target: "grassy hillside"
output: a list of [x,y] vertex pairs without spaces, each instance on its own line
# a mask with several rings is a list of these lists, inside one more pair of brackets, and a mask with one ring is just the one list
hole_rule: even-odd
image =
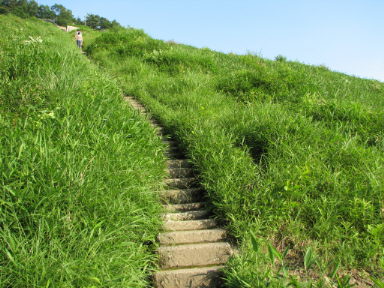
[[227,287],[331,287],[349,287],[354,283],[363,287],[379,280],[384,270],[383,246],[384,242],[384,83],[357,78],[330,71],[325,67],[315,67],[287,61],[281,56],[276,62],[250,55],[230,55],[152,39],[140,30],[126,29],[103,33],[86,49],[89,55],[117,78],[125,93],[138,97],[166,127],[180,139],[200,172],[201,180],[208,192],[217,217],[225,223],[240,246],[240,255],[231,261],[226,271]]
[[152,247],[147,245],[154,240],[159,228],[159,214],[161,210],[156,191],[163,176],[165,167],[161,141],[147,122],[123,102],[120,89],[112,79],[99,71],[75,46],[73,36],[59,30],[52,25],[36,20],[24,20],[11,16],[0,16],[1,35],[0,40],[0,253],[0,287],[146,287],[153,260]]

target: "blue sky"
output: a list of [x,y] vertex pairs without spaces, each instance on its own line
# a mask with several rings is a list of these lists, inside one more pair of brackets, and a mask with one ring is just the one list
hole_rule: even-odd
[[268,1],[234,0],[135,0],[83,1],[67,0],[37,1],[41,4],[51,5],[58,3],[71,10],[75,16],[83,17],[88,13],[97,14],[111,20],[115,19],[123,25],[141,29],[154,38],[174,41],[199,47],[208,47],[217,51],[238,53],[239,54],[252,53],[271,59],[280,54],[291,60],[296,60],[307,64],[324,65],[333,70],[362,77],[384,81],[384,0],[272,0]]

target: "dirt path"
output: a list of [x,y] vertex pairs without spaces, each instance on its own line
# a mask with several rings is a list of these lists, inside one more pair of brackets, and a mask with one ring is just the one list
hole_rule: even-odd
[[[220,270],[233,252],[229,243],[225,241],[226,237],[226,231],[219,228],[215,220],[211,218],[204,198],[206,194],[199,184],[193,169],[185,155],[179,148],[178,144],[169,136],[165,135],[160,125],[155,120],[150,120],[152,124],[159,132],[168,147],[167,153],[169,178],[165,180],[167,188],[161,195],[162,200],[167,213],[163,215],[164,223],[164,231],[157,236],[160,246],[158,250],[160,270],[153,275],[154,286],[158,288],[168,288],[221,287],[220,280]],[[145,108],[132,97],[125,97],[126,101],[145,115]]]

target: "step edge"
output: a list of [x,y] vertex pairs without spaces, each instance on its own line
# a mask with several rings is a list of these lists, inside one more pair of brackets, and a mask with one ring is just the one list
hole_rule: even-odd
[[199,266],[189,266],[185,268],[176,268],[164,269],[156,271],[154,274],[159,273],[173,272],[177,272],[185,270],[206,270],[213,269],[217,270],[225,268],[225,265],[217,265],[213,264],[215,265]]

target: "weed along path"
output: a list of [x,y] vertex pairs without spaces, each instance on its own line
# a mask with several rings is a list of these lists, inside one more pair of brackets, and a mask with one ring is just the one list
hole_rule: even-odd
[[[160,244],[158,251],[160,270],[153,275],[153,280],[155,288],[168,288],[221,287],[220,280],[220,270],[234,251],[226,240],[226,231],[218,227],[216,221],[212,219],[204,201],[204,192],[199,185],[192,168],[175,141],[168,136],[164,134],[163,130],[155,120],[149,120],[157,128],[168,148],[167,152],[169,177],[165,182],[167,188],[161,196],[166,212],[164,216],[164,231],[157,236]],[[125,97],[126,101],[141,112],[146,113],[145,108],[132,97]]]

